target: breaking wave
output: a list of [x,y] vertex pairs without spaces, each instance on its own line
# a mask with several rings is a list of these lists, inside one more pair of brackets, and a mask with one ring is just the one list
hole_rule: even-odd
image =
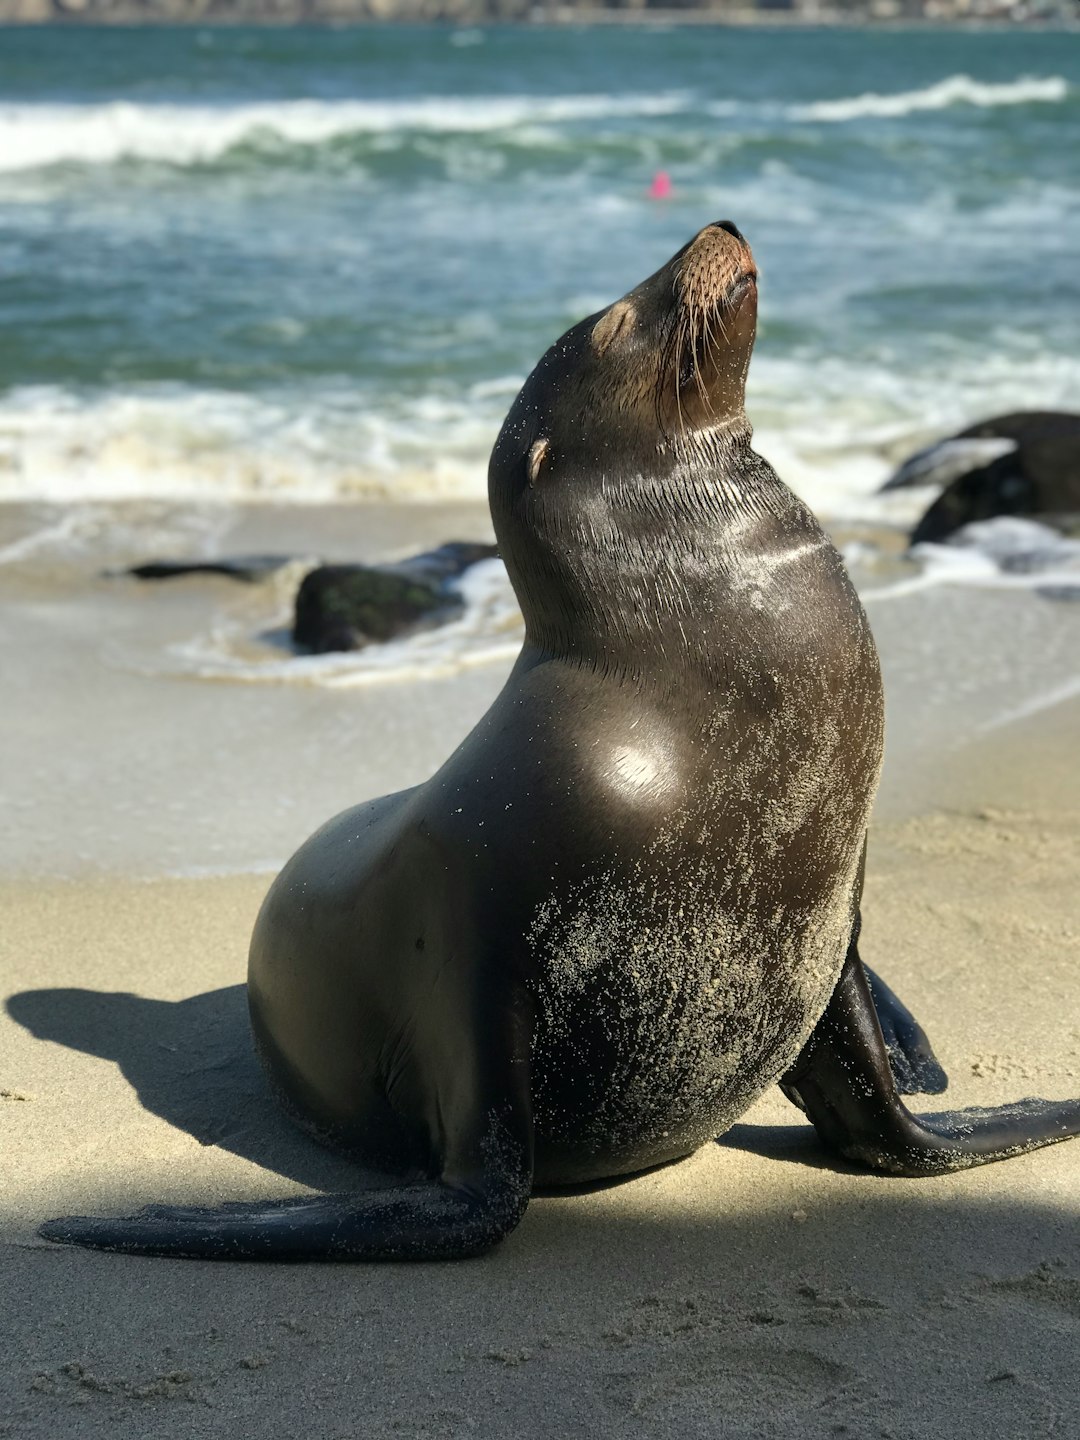
[[475,133],[509,130],[524,126],[629,117],[654,117],[677,113],[685,107],[685,97],[677,93],[635,95],[523,96],[395,100],[296,100],[212,106],[152,104],[144,105],[118,101],[104,104],[24,104],[0,106],[0,171],[17,171],[67,163],[103,165],[126,159],[157,161],[180,166],[212,162],[243,145],[312,147],[349,135],[373,135],[414,132]]
[[24,103],[0,105],[0,173],[33,170],[62,164],[105,165],[125,160],[151,161],[180,167],[212,163],[241,147],[278,153],[285,147],[313,148],[349,136],[512,133],[581,122],[688,115],[728,119],[744,114],[749,118],[802,122],[841,122],[868,117],[891,118],[963,105],[985,108],[1066,101],[1071,90],[1063,76],[1025,77],[1009,82],[990,84],[959,73],[922,89],[892,94],[874,93],[791,106],[712,99],[682,91],[630,94],[529,95],[337,100],[298,99],[218,105],[112,102],[102,103]]
[[396,413],[362,392],[347,387],[257,395],[176,387],[144,387],[89,396],[58,387],[22,387],[0,401],[0,501],[191,500],[196,501],[295,500],[307,503],[353,498],[482,500],[486,495],[486,460],[508,402],[522,381],[510,378],[463,388],[459,394],[424,394],[400,399]]
[[[63,503],[74,501],[321,502],[367,498],[403,502],[486,500],[487,457],[524,375],[507,374],[472,383],[447,381],[439,388],[401,394],[330,380],[247,393],[172,385],[83,392],[56,386],[22,387],[0,397],[0,501]],[[890,473],[906,456],[981,417],[1018,408],[1070,408],[1080,383],[1080,361],[1049,348],[1024,352],[1022,366],[1004,346],[990,345],[990,353],[957,366],[949,354],[917,373],[905,373],[886,360],[825,358],[812,349],[788,356],[762,353],[751,370],[747,409],[755,427],[755,446],[813,509],[827,519],[910,527],[930,499],[924,488],[877,493]]]
[[893,94],[865,93],[856,97],[815,102],[790,108],[788,113],[792,119],[819,122],[843,122],[861,118],[882,118],[901,117],[922,111],[936,111],[962,104],[983,108],[1041,103],[1057,103],[1067,99],[1069,92],[1068,82],[1062,77],[1026,77],[1007,83],[984,83],[962,74],[949,77],[923,89]]

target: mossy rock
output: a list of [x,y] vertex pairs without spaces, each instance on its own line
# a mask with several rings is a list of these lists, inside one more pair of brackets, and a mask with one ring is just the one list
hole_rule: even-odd
[[293,638],[296,645],[314,653],[359,649],[372,642],[383,642],[461,612],[463,600],[443,587],[381,569],[357,565],[322,566],[310,572],[302,582],[296,599]]

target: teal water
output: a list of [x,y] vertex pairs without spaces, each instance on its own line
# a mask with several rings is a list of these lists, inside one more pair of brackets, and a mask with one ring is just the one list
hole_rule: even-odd
[[[1075,33],[373,28],[350,30],[0,30],[0,496],[222,495],[482,494],[486,455],[512,394],[541,352],[566,326],[641,280],[709,219],[732,218],[749,237],[763,271],[762,319],[748,402],[764,453],[824,513],[867,514],[891,458],[926,438],[1000,409],[1080,403],[1080,38]],[[659,168],[672,175],[673,198],[650,202],[645,191]]]

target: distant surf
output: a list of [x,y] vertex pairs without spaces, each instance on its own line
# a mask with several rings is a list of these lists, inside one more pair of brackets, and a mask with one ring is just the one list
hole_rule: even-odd
[[78,104],[30,103],[0,105],[0,172],[16,172],[66,164],[91,166],[138,160],[178,166],[206,165],[241,149],[281,159],[283,148],[313,149],[348,137],[509,134],[523,130],[526,143],[536,138],[535,127],[556,127],[613,120],[708,116],[740,119],[756,125],[769,118],[806,123],[837,123],[863,118],[897,118],[959,106],[986,108],[1061,103],[1071,96],[1068,81],[1062,76],[1024,77],[1005,83],[988,83],[957,73],[920,89],[891,94],[874,92],[789,106],[770,101],[732,101],[681,89],[635,94],[604,93],[554,96],[533,94],[394,99],[284,99],[252,103],[188,104],[138,103],[125,100]]
[[[1080,384],[1075,318],[1080,301],[1080,189],[1071,160],[1080,150],[1080,51],[1049,32],[982,33],[610,28],[596,44],[554,27],[497,27],[468,44],[441,26],[350,30],[114,30],[91,43],[70,29],[4,31],[0,73],[0,501],[45,506],[455,501],[484,504],[489,450],[523,377],[567,327],[624,293],[711,219],[731,218],[749,238],[762,274],[760,328],[747,397],[758,449],[829,525],[911,527],[928,495],[877,492],[893,466],[920,446],[990,415],[1023,408],[1076,408]],[[80,523],[53,514],[43,530],[11,539],[0,565],[88,541]]]
[[689,102],[683,95],[662,93],[650,95],[584,95],[547,98],[539,95],[438,98],[401,100],[286,100],[249,104],[196,105],[137,104],[125,101],[78,105],[30,104],[0,106],[0,170],[16,171],[62,164],[104,165],[123,160],[151,160],[179,166],[209,163],[242,146],[273,152],[285,145],[311,148],[348,135],[385,135],[397,133],[471,134],[511,130],[522,126],[603,120],[608,118],[665,116],[685,111]]
[[966,105],[985,108],[1034,104],[1050,104],[1065,101],[1069,95],[1069,84],[1063,77],[1024,77],[1008,83],[982,83],[965,74],[957,74],[921,89],[893,94],[866,93],[847,99],[825,100],[788,108],[787,114],[794,119],[815,122],[841,122],[862,118],[890,118]]

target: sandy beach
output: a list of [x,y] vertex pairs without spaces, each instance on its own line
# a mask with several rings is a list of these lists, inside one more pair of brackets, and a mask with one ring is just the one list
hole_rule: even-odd
[[[4,1016],[0,1021],[0,1317],[5,1335],[0,1433],[24,1436],[392,1436],[923,1437],[1076,1435],[1080,1322],[1080,1144],[1066,1144],[1000,1165],[930,1181],[892,1180],[826,1162],[809,1127],[777,1091],[764,1098],[733,1131],[686,1162],[603,1190],[535,1198],[520,1228],[490,1257],[457,1265],[219,1266],[68,1251],[37,1240],[35,1225],[52,1214],[132,1209],[149,1200],[206,1202],[352,1187],[365,1178],[294,1133],[273,1107],[249,1048],[243,991],[246,942],[273,865],[335,807],[425,775],[495,694],[507,665],[496,660],[400,685],[257,684],[156,671],[133,659],[204,631],[208,613],[275,603],[210,580],[148,590],[98,577],[86,559],[42,544],[3,568],[5,672],[18,702],[1,720],[10,820],[2,850]],[[870,847],[863,954],[917,1012],[951,1076],[950,1105],[1080,1092],[1078,704],[1023,704],[1068,688],[1075,609],[1027,595],[958,590],[875,601],[895,580],[862,576],[889,686],[889,761]],[[224,546],[381,555],[452,535],[484,539],[479,508],[363,509],[347,534],[325,509],[254,509],[217,517]],[[126,532],[111,517],[109,555],[87,541],[96,561],[127,561],[149,542],[145,520]],[[6,514],[8,544],[39,532],[43,515]]]

